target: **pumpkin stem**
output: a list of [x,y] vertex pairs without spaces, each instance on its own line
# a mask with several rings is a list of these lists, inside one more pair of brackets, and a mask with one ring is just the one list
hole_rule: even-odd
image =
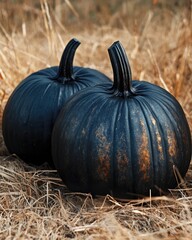
[[126,54],[125,50],[122,45],[119,41],[115,41],[108,50],[108,51],[112,66],[113,70],[114,80],[113,88],[118,96],[126,97],[135,94],[133,93],[132,84],[132,77],[130,65]]
[[80,44],[80,42],[76,39],[74,38],[69,41],[69,42],[66,46],[64,50],[60,61],[59,68],[57,76],[57,78],[63,78],[63,82],[67,80],[71,80],[72,79],[73,71],[73,61],[75,53],[77,48]]

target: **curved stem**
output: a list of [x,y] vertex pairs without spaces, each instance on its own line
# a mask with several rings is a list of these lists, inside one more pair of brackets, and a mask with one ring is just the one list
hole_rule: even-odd
[[75,53],[77,48],[80,44],[80,43],[77,39],[73,38],[75,39],[70,40],[68,44],[66,46],[64,50],[60,61],[59,68],[57,76],[57,78],[63,78],[63,82],[67,80],[68,80],[72,79],[73,69],[73,61]]
[[115,41],[108,50],[109,55],[111,62],[113,70],[114,79],[114,83],[113,87],[118,94],[119,95],[124,97],[129,96],[133,94],[132,89],[132,77],[130,65],[126,54],[125,50],[122,45],[119,41]]

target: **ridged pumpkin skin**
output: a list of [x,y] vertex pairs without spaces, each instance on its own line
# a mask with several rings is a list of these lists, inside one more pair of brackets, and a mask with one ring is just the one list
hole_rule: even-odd
[[6,105],[3,116],[2,129],[5,143],[10,153],[15,153],[26,162],[39,165],[46,161],[52,164],[51,149],[51,136],[54,123],[57,116],[61,108],[68,98],[80,90],[89,86],[93,86],[96,84],[110,81],[105,75],[93,69],[80,67],[73,67],[72,64],[76,48],[80,45],[79,41],[72,39],[68,44],[65,49],[61,59],[60,66],[53,67],[44,69],[34,73],[29,76],[18,85],[11,95]]
[[109,193],[117,197],[128,197],[136,195],[149,195],[149,191],[151,190],[152,195],[160,194],[161,190],[166,191],[177,186],[177,176],[178,170],[182,177],[184,177],[188,169],[191,157],[191,138],[188,124],[181,106],[173,96],[165,90],[158,86],[144,81],[131,81],[131,73],[126,55],[120,43],[116,41],[109,50],[115,76],[113,88],[110,84],[105,84],[83,90],[69,99],[59,115],[55,124],[52,137],[52,150],[54,163],[61,177],[70,190],[75,191],[89,192],[101,195]]

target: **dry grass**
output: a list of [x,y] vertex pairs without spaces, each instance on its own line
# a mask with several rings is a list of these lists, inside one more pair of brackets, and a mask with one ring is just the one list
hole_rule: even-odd
[[[159,1],[159,5],[145,4],[138,8],[138,1],[123,1],[117,6],[117,1],[111,1],[116,7],[111,13],[105,5],[100,2],[92,1],[92,5],[85,1],[75,5],[73,1],[56,1],[62,3],[62,8],[57,5],[48,6],[46,1],[42,0],[37,6],[30,1],[26,1],[22,5],[4,2],[0,2],[0,109],[0,115],[2,115],[3,109],[10,94],[16,85],[27,75],[39,69],[58,64],[61,53],[68,40],[74,37],[78,38],[82,43],[76,53],[75,64],[83,66],[89,66],[101,70],[112,77],[112,72],[107,52],[107,48],[116,40],[120,40],[126,48],[132,66],[133,78],[144,79],[164,87],[177,97],[183,107],[192,130],[192,10],[191,12],[192,2],[186,0],[182,6],[172,8],[166,4],[166,1]],[[94,200],[90,194],[70,193],[63,184],[55,171],[50,169],[46,165],[36,168],[27,165],[15,156],[10,156],[3,143],[2,134],[0,134],[0,239],[63,239],[67,238],[86,239],[191,239],[192,231],[192,167],[191,165],[183,184],[166,196],[136,200],[116,200],[109,196],[104,197],[98,196]],[[94,12],[94,20],[90,17],[99,5],[99,13]],[[85,6],[84,11],[81,6]]]

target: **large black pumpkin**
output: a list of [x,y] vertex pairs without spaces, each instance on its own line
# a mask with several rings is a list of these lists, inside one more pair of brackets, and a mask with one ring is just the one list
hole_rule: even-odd
[[150,190],[153,195],[159,194],[159,190],[166,190],[177,185],[177,173],[184,177],[188,169],[191,157],[191,140],[189,127],[183,111],[176,99],[169,93],[160,87],[144,81],[132,81],[131,76],[131,71],[125,51],[119,42],[115,42],[109,49],[109,53],[114,71],[114,83],[112,88],[110,84],[105,84],[83,90],[69,99],[59,114],[54,127],[52,138],[52,152],[55,165],[61,177],[66,185],[73,191],[90,192],[94,194],[105,194],[109,193],[115,196],[122,197],[130,197],[130,194],[143,195],[148,195]]
[[92,86],[99,83],[108,82],[112,82],[105,75],[94,69],[79,67],[73,67],[73,60],[75,52],[80,43],[77,39],[72,39],[67,45],[62,55],[59,67],[57,66],[41,70],[30,75],[19,84],[13,92],[8,101],[4,110],[2,128],[5,143],[10,153],[16,153],[20,158],[29,163],[40,164],[46,161],[52,163],[51,150],[51,135],[53,126],[56,118],[61,108],[69,97],[78,91],[89,86]]

